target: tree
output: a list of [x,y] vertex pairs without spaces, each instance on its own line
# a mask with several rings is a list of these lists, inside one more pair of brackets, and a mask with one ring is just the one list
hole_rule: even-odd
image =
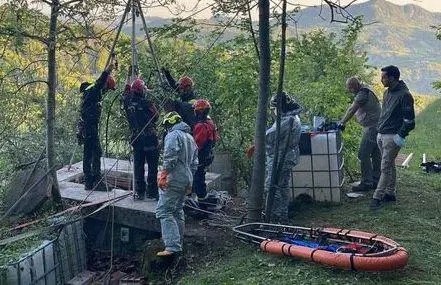
[[265,128],[267,120],[267,108],[270,91],[270,75],[271,63],[270,40],[270,30],[269,26],[270,6],[268,0],[259,0],[259,46],[260,56],[259,61],[260,65],[259,72],[259,97],[258,102],[255,135],[255,146],[254,165],[252,175],[252,184],[249,192],[247,208],[248,212],[247,219],[250,221],[259,221],[261,218],[261,214],[263,206],[263,195],[265,171]]
[[[11,9],[16,8],[17,21],[1,26],[0,31],[0,35],[35,41],[46,46],[47,58],[47,80],[31,80],[23,85],[42,83],[47,84],[46,109],[46,155],[47,167],[52,187],[51,190],[53,201],[58,204],[62,203],[55,169],[56,163],[55,141],[54,137],[55,123],[55,114],[57,87],[57,50],[60,49],[58,40],[60,36],[64,36],[63,42],[79,55],[84,51],[79,50],[77,45],[73,41],[94,39],[98,38],[91,26],[91,22],[97,19],[88,17],[90,6],[97,3],[91,1],[69,0],[62,3],[58,0],[41,0],[40,4],[50,5],[50,12],[47,33],[41,28],[46,19],[45,15],[34,8],[30,8],[27,2],[13,0],[6,4]],[[63,23],[60,23],[60,16],[65,17]],[[29,19],[36,20],[34,24],[30,23]],[[37,17],[33,14],[38,14],[40,18]],[[27,22],[23,26],[23,20]],[[40,29],[34,29],[39,25]],[[26,19],[21,18],[25,15]]]

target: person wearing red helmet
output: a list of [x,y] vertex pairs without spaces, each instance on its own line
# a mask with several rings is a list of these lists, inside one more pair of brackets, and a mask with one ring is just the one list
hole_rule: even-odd
[[[196,119],[196,123],[193,130],[193,136],[198,148],[198,167],[194,176],[193,185],[193,192],[197,195],[199,203],[203,207],[204,201],[208,199],[207,190],[205,180],[206,168],[213,162],[214,156],[213,151],[215,144],[219,139],[219,135],[215,123],[208,115],[212,106],[208,100],[198,99],[193,105],[194,112]],[[218,201],[212,201],[208,204],[214,204]]]
[[[158,189],[157,180],[159,156],[159,145],[156,124],[159,117],[159,113],[154,103],[149,100],[148,95],[148,91],[143,80],[138,77],[130,84],[131,74],[131,68],[130,66],[123,98],[123,103],[126,116],[131,132],[131,138],[130,142],[133,148],[134,158],[134,176],[135,182],[134,189],[135,199],[143,200],[147,194],[148,199],[158,199]],[[145,180],[145,162],[148,166],[147,186]]]
[[94,83],[84,82],[80,84],[80,93],[82,93],[82,101],[81,105],[80,118],[77,125],[78,130],[77,135],[79,145],[84,144],[83,155],[83,169],[85,185],[85,190],[90,190],[95,189],[100,190],[104,190],[103,183],[101,183],[101,170],[100,161],[102,153],[99,136],[98,127],[101,114],[101,109],[102,95],[106,93],[109,90],[115,90],[116,83],[110,72],[114,69],[115,65],[112,59],[108,67],[103,71],[101,75]]
[[193,110],[193,105],[195,102],[197,97],[194,91],[194,81],[188,76],[182,76],[177,82],[173,77],[168,69],[162,67],[162,72],[167,80],[170,87],[179,94],[180,100],[170,100],[166,101],[164,105],[167,112],[175,111],[182,117],[183,121],[189,125],[193,130],[196,120]]

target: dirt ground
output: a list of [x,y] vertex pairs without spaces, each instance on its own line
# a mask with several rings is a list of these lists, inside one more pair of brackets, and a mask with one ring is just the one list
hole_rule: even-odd
[[245,207],[241,198],[235,198],[228,203],[225,209],[221,212],[206,218],[196,217],[189,215],[186,216],[186,227],[184,241],[184,251],[180,256],[172,258],[157,258],[155,253],[163,249],[163,243],[159,240],[150,240],[145,243],[144,251],[132,256],[118,256],[113,258],[112,263],[112,267],[109,271],[110,263],[110,253],[102,251],[89,252],[88,261],[88,270],[92,271],[96,273],[94,284],[176,284],[181,276],[185,273],[191,273],[202,270],[216,264],[223,256],[229,252],[232,247],[236,246],[239,242],[234,236],[231,227],[238,224],[245,213]]

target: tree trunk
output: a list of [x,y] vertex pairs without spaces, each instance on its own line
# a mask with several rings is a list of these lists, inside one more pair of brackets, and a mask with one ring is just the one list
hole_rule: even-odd
[[[272,214],[273,204],[275,192],[280,180],[279,173],[280,166],[282,166],[284,162],[284,158],[279,157],[280,151],[279,153],[280,146],[279,142],[280,136],[281,116],[282,112],[282,101],[281,99],[283,90],[284,80],[285,63],[286,43],[286,11],[287,1],[283,0],[282,11],[282,21],[281,42],[280,59],[279,74],[277,92],[277,110],[276,127],[275,150],[274,157],[271,174],[269,191],[266,199],[265,214],[265,222],[270,222],[272,219]],[[284,151],[286,154],[286,146]]]
[[50,24],[48,43],[48,91],[46,105],[46,119],[47,129],[46,140],[47,162],[47,169],[51,170],[49,174],[49,180],[51,184],[51,192],[53,201],[58,204],[61,204],[61,197],[55,167],[55,141],[54,137],[55,121],[55,102],[57,81],[56,66],[56,52],[57,30],[57,22],[60,5],[59,0],[53,0],[51,5]]
[[251,187],[249,192],[247,209],[248,211],[247,220],[251,222],[261,220],[261,214],[263,207],[263,195],[265,176],[265,136],[267,116],[267,107],[270,90],[270,65],[271,61],[269,37],[270,36],[269,21],[269,16],[270,12],[269,7],[269,0],[259,0],[259,25],[260,67],[259,77],[260,89],[257,114],[255,134],[255,151]]

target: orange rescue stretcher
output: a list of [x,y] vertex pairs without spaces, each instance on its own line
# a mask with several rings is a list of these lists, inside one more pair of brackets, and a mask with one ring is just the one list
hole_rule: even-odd
[[349,270],[368,271],[387,271],[399,269],[405,267],[408,261],[408,252],[396,242],[386,237],[372,233],[355,230],[351,230],[335,228],[311,228],[294,226],[259,223],[250,223],[234,227],[234,231],[237,238],[260,245],[261,250],[272,254],[297,257],[301,259],[311,261],[330,266]]

